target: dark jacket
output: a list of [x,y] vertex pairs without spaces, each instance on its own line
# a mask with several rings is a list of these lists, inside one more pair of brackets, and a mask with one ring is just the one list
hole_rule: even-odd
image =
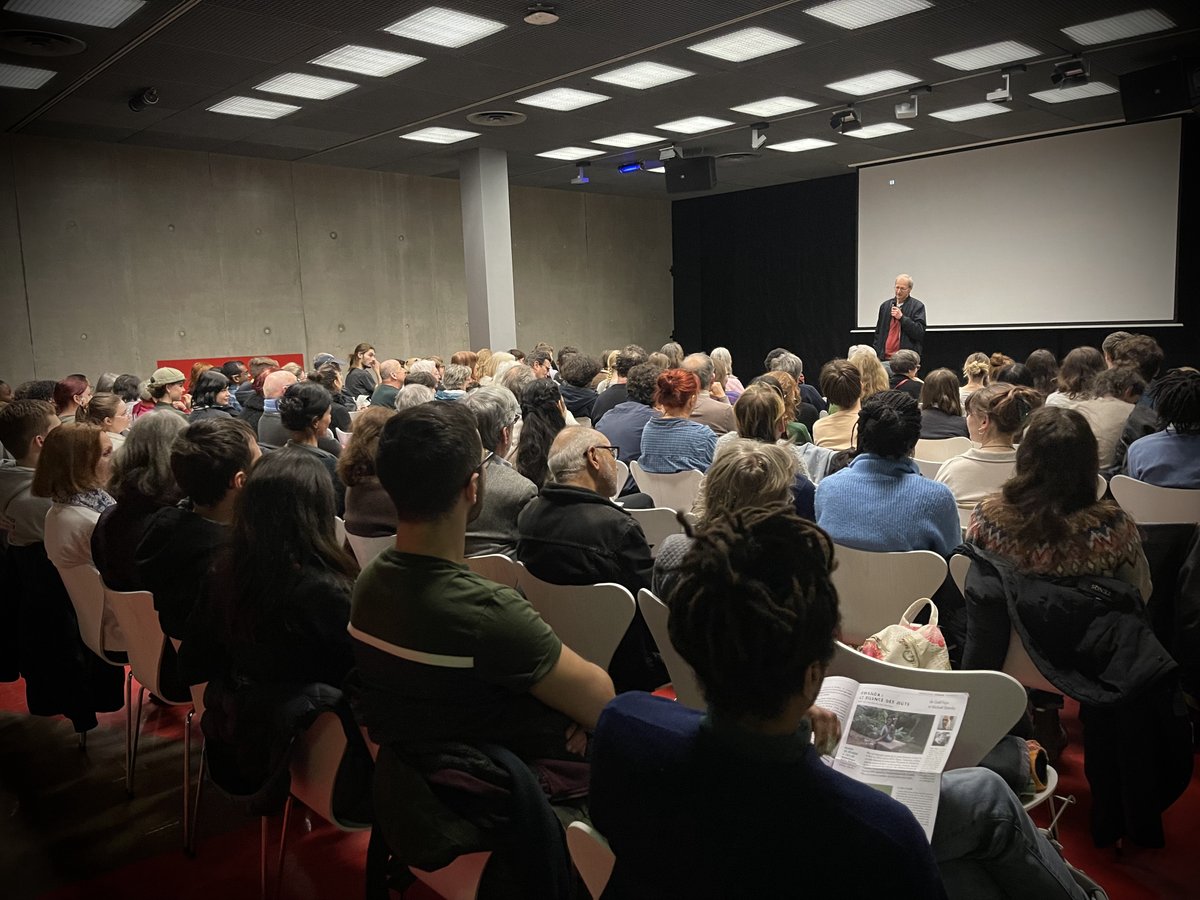
[[1200,527],[1193,524],[1161,524],[1142,526],[1143,544],[1153,582],[1153,593],[1147,604],[1152,627],[1179,665],[1183,690],[1195,697],[1200,697]]
[[205,518],[182,506],[159,509],[147,523],[145,534],[135,553],[135,573],[141,588],[152,592],[162,628],[167,636],[180,640],[186,639],[188,620],[198,602],[206,593],[211,568],[218,551],[229,539],[229,527]]
[[604,414],[615,406],[628,400],[628,385],[624,383],[611,385],[597,397],[593,405],[590,417],[595,427]]
[[209,418],[233,418],[238,416],[236,412],[231,406],[211,406],[194,409],[188,418],[190,422],[198,421]]
[[892,372],[889,377],[889,385],[890,389],[900,391],[908,394],[919,402],[923,382],[917,380],[911,376]]
[[936,408],[930,407],[921,411],[921,426],[920,439],[925,440],[937,440],[960,436],[969,437],[969,430],[964,416],[953,415]]
[[308,453],[317,457],[325,467],[329,473],[335,496],[336,515],[345,518],[345,498],[346,488],[337,472],[337,456],[322,447],[315,447],[292,440],[288,440],[282,450],[286,452],[301,452]]
[[597,392],[589,387],[577,387],[563,381],[560,386],[560,390],[564,404],[573,415],[586,417],[595,421],[593,414],[593,408],[598,396]]
[[[922,302],[910,295],[901,307],[903,315],[900,320],[900,349],[911,349],[919,354],[922,352],[924,335],[926,330],[926,311]],[[876,354],[881,360],[885,358],[886,342],[891,320],[891,310],[895,298],[884,301],[880,306],[873,344]]]
[[828,404],[822,396],[817,388],[812,385],[806,383],[802,383],[798,386],[801,401],[811,404],[818,412],[828,409]]
[[165,507],[151,499],[136,493],[121,499],[119,503],[103,511],[92,533],[91,546],[93,562],[108,587],[116,591],[131,592],[143,589],[136,573],[135,560],[136,551],[155,513]]
[[262,396],[252,391],[243,404],[241,416],[251,427],[257,431],[259,420],[263,414],[264,408],[264,401]]

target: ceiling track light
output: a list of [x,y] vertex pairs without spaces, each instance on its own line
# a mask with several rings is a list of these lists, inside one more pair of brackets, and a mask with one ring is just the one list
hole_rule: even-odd
[[753,125],[751,129],[751,136],[750,145],[752,150],[757,150],[762,148],[766,143],[767,138],[765,132],[770,127],[768,122],[758,122]]
[[590,180],[585,172],[590,165],[590,162],[584,161],[576,162],[577,171],[577,175],[570,180],[570,184],[575,185],[579,185],[588,184]]
[[131,111],[136,112],[144,111],[148,107],[159,103],[159,96],[157,90],[153,87],[148,87],[130,97],[128,101],[128,106]]
[[895,118],[899,120],[916,118],[919,113],[919,97],[920,93],[932,93],[932,86],[926,85],[916,89],[911,93],[908,100],[895,104],[894,109]]
[[1090,66],[1080,58],[1076,58],[1056,64],[1051,74],[1051,80],[1055,87],[1060,89],[1085,85],[1089,82]]
[[861,116],[851,103],[846,109],[834,113],[830,119],[830,127],[843,135],[863,128]]
[[1026,67],[1023,63],[1005,67],[1001,70],[1002,86],[986,94],[985,98],[988,102],[997,103],[1008,102],[1012,100],[1011,79],[1011,74],[1026,72]]

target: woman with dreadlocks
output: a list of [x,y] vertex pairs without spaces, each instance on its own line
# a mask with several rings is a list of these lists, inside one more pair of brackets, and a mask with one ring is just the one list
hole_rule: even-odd
[[1125,471],[1130,477],[1157,486],[1188,489],[1200,489],[1200,372],[1191,368],[1178,368],[1170,370],[1160,378],[1154,389],[1153,405],[1165,430],[1138,439],[1131,444],[1126,458]]

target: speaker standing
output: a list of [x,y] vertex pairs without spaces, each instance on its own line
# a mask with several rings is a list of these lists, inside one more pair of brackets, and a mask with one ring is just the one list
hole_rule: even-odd
[[926,327],[926,311],[923,303],[911,295],[913,280],[908,274],[901,274],[896,277],[893,298],[886,300],[881,304],[873,344],[875,350],[880,359],[886,361],[900,349],[910,349],[921,354]]

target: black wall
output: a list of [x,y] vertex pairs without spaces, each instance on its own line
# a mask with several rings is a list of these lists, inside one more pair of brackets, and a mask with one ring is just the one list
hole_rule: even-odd
[[[851,334],[856,322],[857,216],[857,174],[847,175],[682,201],[673,203],[673,254],[675,337],[688,351],[724,345],[733,353],[735,372],[744,379],[759,374],[767,350],[784,345],[804,358],[808,382],[815,383],[821,363],[844,353],[852,343],[872,343],[870,334]],[[1200,165],[1200,120],[1191,115],[1183,124],[1177,283],[1178,320],[1184,327],[1150,327],[1135,329],[1156,338],[1167,354],[1167,366],[1200,364],[1200,206]],[[925,373],[943,365],[958,371],[968,353],[1003,351],[1019,361],[1041,346],[1061,357],[1074,347],[1086,344],[1097,346],[1113,327],[1050,329],[929,332],[926,336],[922,369]],[[1137,297],[1129,297],[1129,320],[1138,319]],[[891,284],[878,285],[880,302],[891,294]],[[930,309],[931,325],[936,326],[937,307]]]

